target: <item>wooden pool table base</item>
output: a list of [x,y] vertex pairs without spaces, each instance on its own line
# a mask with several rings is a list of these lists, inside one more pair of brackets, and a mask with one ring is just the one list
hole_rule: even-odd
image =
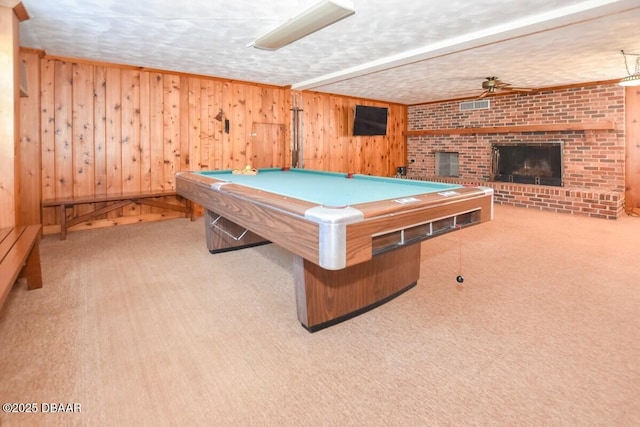
[[358,316],[385,304],[399,296],[417,285],[417,282],[413,282],[404,288],[393,294],[376,302],[343,315],[312,326],[308,326],[301,321],[302,326],[308,331],[312,333],[348,320],[354,317]]
[[[293,267],[296,297],[297,315],[303,327],[312,332],[331,326],[375,308],[393,299],[416,285],[419,277],[420,261],[420,244],[416,243],[380,253],[375,255],[368,261],[338,270],[328,270],[297,255],[293,254]],[[271,242],[226,218],[222,217],[207,209],[205,215],[207,248],[211,254],[246,248]]]
[[375,256],[369,261],[339,270],[327,270],[298,256],[294,256],[294,274],[298,319],[308,331],[314,332],[354,317],[386,303],[415,286],[419,278],[420,264],[420,244],[413,244],[389,251]]

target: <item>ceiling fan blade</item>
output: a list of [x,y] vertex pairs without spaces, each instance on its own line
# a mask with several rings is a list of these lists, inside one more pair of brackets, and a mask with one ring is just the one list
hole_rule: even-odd
[[485,97],[490,94],[490,91],[488,90],[483,91],[480,95],[479,95],[477,99],[481,99]]
[[515,87],[509,87],[508,90],[519,92],[531,92],[535,90],[536,89],[531,88]]

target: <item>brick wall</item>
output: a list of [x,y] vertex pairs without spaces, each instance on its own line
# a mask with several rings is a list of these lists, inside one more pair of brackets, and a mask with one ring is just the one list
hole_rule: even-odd
[[[454,182],[492,186],[496,191],[496,202],[521,206],[607,218],[617,218],[623,212],[625,155],[624,126],[624,88],[614,84],[571,88],[528,94],[517,94],[490,98],[491,108],[486,110],[459,111],[459,102],[448,102],[411,106],[408,110],[408,130],[501,126],[539,125],[600,122],[609,120],[615,123],[616,130],[600,130],[545,132],[541,131],[508,133],[431,135],[411,136],[407,138],[408,156],[407,174],[409,178]],[[491,182],[491,143],[521,142],[563,141],[563,187],[555,187]],[[435,155],[437,151],[459,152],[459,178],[435,177]]]

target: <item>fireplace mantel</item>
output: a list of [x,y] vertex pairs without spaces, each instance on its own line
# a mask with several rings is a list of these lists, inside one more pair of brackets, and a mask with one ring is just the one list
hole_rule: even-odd
[[433,129],[411,130],[405,132],[405,136],[435,135],[466,134],[512,133],[529,132],[551,132],[574,131],[602,131],[615,130],[615,123],[609,119],[604,121],[573,123],[551,124],[522,125],[504,126],[474,127]]

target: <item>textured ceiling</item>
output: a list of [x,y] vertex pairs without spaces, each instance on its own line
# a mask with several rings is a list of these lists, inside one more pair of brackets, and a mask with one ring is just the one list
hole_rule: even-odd
[[635,53],[640,51],[640,0],[501,0],[416,0],[412,1],[370,0],[352,0],[356,11],[354,15],[277,51],[264,51],[246,46],[257,38],[319,0],[242,0],[226,1],[204,0],[21,0],[31,18],[21,24],[21,46],[45,50],[48,55],[85,59],[196,74],[340,94],[407,104],[479,95],[484,77],[495,76],[516,86],[538,88],[621,78],[627,75],[620,49]]

